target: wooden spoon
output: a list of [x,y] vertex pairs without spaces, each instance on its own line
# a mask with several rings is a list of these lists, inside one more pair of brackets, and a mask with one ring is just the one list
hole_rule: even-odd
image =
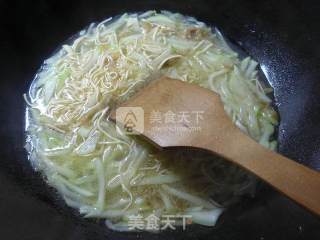
[[[320,177],[319,173],[293,161],[266,148],[254,141],[235,126],[225,111],[219,96],[213,92],[204,88],[178,80],[163,77],[152,82],[129,100],[118,107],[117,111],[112,111],[110,118],[125,126],[132,124],[138,125],[144,122],[144,130],[132,127],[139,132],[148,140],[160,148],[175,147],[183,146],[208,150],[229,160],[250,171],[298,203],[315,213],[320,215]],[[136,108],[128,115],[128,109],[119,107],[141,107],[145,115],[138,116],[141,112],[135,113]],[[129,116],[133,117],[128,124]]]

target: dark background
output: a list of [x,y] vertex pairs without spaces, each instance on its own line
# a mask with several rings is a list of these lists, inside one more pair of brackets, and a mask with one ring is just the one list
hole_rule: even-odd
[[23,126],[25,105],[21,96],[27,89],[35,73],[42,63],[61,43],[93,21],[98,21],[128,11],[132,12],[153,9],[165,9],[191,15],[210,24],[218,26],[231,40],[240,45],[260,63],[270,82],[275,89],[275,97],[281,118],[278,140],[280,144],[279,151],[283,154],[320,171],[320,15],[320,4],[316,1],[175,1],[72,1],[0,1],[0,172],[0,239],[14,240],[81,239],[217,239],[275,240],[282,239],[320,239],[320,224],[319,217],[314,216],[267,186],[261,185],[255,199],[246,199],[239,205],[227,211],[214,229],[193,226],[186,232],[173,232],[156,235],[150,234],[123,234],[110,232],[103,225],[92,220],[84,220],[74,211],[67,207],[30,167],[23,149],[24,141]]

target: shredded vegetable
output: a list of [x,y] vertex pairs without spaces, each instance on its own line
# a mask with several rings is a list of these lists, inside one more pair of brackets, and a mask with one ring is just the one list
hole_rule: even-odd
[[65,45],[53,56],[46,60],[31,86],[29,93],[24,96],[28,104],[27,147],[32,165],[44,174],[49,184],[55,187],[69,206],[76,208],[86,217],[104,218],[111,229],[122,231],[128,231],[128,218],[135,213],[146,217],[153,213],[159,216],[166,214],[187,214],[193,216],[193,222],[208,226],[214,226],[223,209],[240,196],[254,190],[254,177],[235,166],[215,157],[196,153],[192,154],[179,151],[175,153],[159,153],[140,139],[126,135],[112,122],[108,120],[108,115],[113,107],[127,99],[158,75],[163,75],[202,86],[216,92],[220,95],[227,113],[233,121],[241,130],[266,147],[274,150],[277,144],[272,137],[277,121],[277,115],[270,105],[271,100],[267,94],[268,89],[264,87],[257,77],[257,62],[248,57],[241,60],[236,52],[232,50],[219,32],[192,18],[164,11],[160,13],[149,11],[141,14],[126,14],[114,19],[107,19],[82,31],[69,43]]

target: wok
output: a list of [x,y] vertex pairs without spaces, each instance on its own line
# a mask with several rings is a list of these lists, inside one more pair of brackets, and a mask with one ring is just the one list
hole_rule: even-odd
[[239,46],[261,64],[262,70],[274,88],[275,104],[278,109],[281,120],[277,135],[280,153],[312,168],[320,171],[320,27],[320,4],[316,1],[232,1],[228,0],[206,1],[105,1],[78,1],[0,1],[1,30],[0,47],[1,90],[0,99],[0,231],[1,239],[75,239],[79,240],[86,239],[168,239],[246,239],[271,240],[286,239],[320,239],[320,219],[263,183],[259,184],[255,198],[246,198],[226,211],[214,228],[191,226],[185,230],[167,231],[159,234],[145,233],[121,233],[109,231],[100,221],[83,219],[75,210],[68,207],[31,167],[24,149],[24,120],[25,104],[21,95],[26,92],[35,73],[44,60],[51,55],[58,46],[68,38],[92,22],[123,13],[154,9],[159,10],[164,9],[193,16],[200,20],[217,27],[235,44]]

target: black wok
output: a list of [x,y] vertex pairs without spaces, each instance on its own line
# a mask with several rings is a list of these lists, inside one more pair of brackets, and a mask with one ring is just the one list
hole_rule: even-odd
[[100,222],[84,219],[74,210],[66,206],[46,184],[38,173],[34,172],[27,159],[24,149],[24,116],[25,106],[22,96],[40,65],[63,41],[92,22],[125,12],[132,12],[153,9],[165,9],[193,16],[209,24],[213,24],[223,31],[227,37],[261,63],[262,69],[275,90],[275,102],[281,118],[278,134],[279,152],[316,170],[320,170],[320,5],[318,1],[228,1],[137,1],[62,1],[8,1],[0,1],[0,81],[1,85],[0,106],[0,239],[64,239],[151,239],[244,239],[271,240],[286,239],[320,239],[320,219],[302,208],[264,184],[259,184],[255,199],[246,198],[238,204],[228,209],[214,228],[195,226],[190,227],[185,231],[164,232],[160,234],[142,233],[118,233],[110,231]]

